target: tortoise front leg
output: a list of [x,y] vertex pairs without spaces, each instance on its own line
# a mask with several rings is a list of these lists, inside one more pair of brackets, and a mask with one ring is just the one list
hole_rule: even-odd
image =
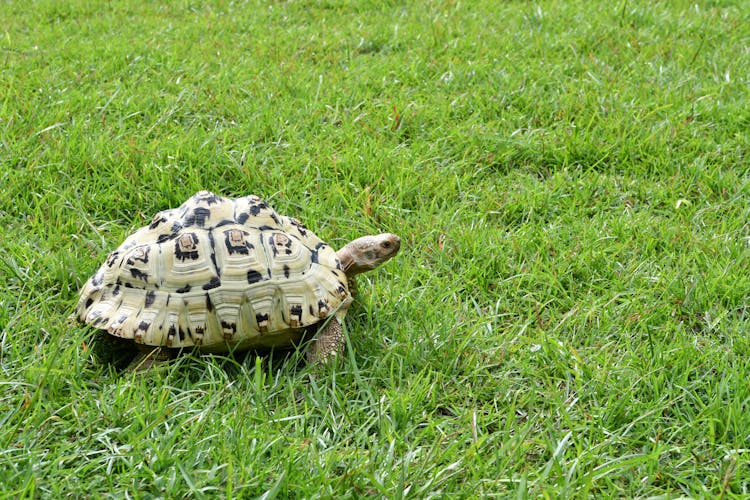
[[345,344],[345,338],[341,321],[337,316],[333,316],[325,327],[318,332],[316,336],[311,342],[306,353],[306,358],[309,363],[322,362],[324,363],[343,352]]

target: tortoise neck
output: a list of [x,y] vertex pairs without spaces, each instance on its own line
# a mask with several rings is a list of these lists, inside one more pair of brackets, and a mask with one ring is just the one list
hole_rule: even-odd
[[359,272],[356,268],[355,264],[355,260],[350,249],[347,245],[339,250],[336,255],[341,265],[342,269],[350,280]]

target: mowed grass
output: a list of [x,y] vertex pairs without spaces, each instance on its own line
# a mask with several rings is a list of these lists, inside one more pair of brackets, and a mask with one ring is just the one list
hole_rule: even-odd
[[[21,498],[100,497],[506,497],[743,497],[750,492],[750,320],[748,313],[750,238],[750,12],[745,2],[552,2],[442,1],[98,2],[3,2],[0,44],[0,496]],[[119,373],[117,361],[102,355],[105,337],[69,321],[80,286],[129,232],[203,188],[228,196],[261,195],[280,212],[295,216],[336,247],[362,234],[389,231],[401,234],[404,249],[396,259],[359,281],[359,297],[347,319],[347,354],[332,366],[306,367],[300,355],[184,356],[165,369],[137,375]]]

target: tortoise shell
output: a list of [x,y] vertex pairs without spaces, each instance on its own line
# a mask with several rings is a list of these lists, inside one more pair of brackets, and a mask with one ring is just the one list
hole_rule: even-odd
[[79,320],[113,335],[151,346],[183,347],[200,346],[202,350],[221,352],[236,348],[286,345],[301,335],[304,329],[321,321],[347,305],[351,300],[347,279],[333,249],[295,219],[277,214],[268,204],[256,196],[229,199],[201,190],[178,208],[157,213],[149,225],[138,230],[109,255],[104,263],[83,287],[76,311]]

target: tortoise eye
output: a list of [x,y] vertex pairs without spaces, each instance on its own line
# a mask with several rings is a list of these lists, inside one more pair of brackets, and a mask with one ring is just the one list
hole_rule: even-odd
[[387,249],[391,247],[391,243],[388,241],[386,241],[382,243],[382,247]]

